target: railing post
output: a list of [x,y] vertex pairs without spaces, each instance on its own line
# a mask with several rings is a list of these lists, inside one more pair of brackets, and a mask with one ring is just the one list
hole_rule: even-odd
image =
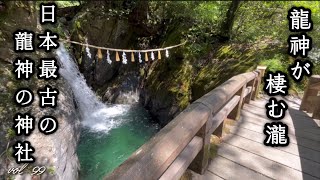
[[313,108],[314,106],[312,118],[317,119],[319,119],[320,121],[320,96],[318,96],[314,99]]
[[239,120],[241,111],[241,109],[243,106],[243,102],[244,94],[246,87],[246,85],[243,86],[243,87],[239,89],[239,91],[234,95],[239,95],[240,97],[239,103],[235,107],[230,113],[227,118],[229,119],[238,120]]
[[211,134],[209,133],[210,129],[208,121],[212,119],[212,112],[211,114],[208,118],[207,122],[204,125],[199,131],[199,132],[195,135],[203,138],[203,146],[201,150],[192,162],[189,167],[190,169],[199,174],[204,174],[208,166],[210,153],[210,142]]
[[255,101],[259,93],[259,89],[261,82],[262,74],[261,76],[262,72],[259,70],[257,70],[253,72],[257,73],[257,77],[255,79],[254,87],[252,97],[251,95],[251,100],[254,100]]
[[[320,83],[320,76],[318,75],[314,75],[310,77],[309,80],[308,84],[304,93],[304,95],[300,106],[300,110],[303,111],[310,112],[310,113],[314,112],[315,109],[317,109],[317,107],[313,107],[313,102],[312,102],[318,94],[319,90],[319,88],[317,88],[311,87],[317,83]],[[318,112],[314,113],[317,114],[317,113]]]
[[252,97],[252,100],[254,100],[258,97],[259,93],[259,91],[262,79],[264,76],[265,72],[267,68],[267,66],[259,66],[257,67],[258,75],[254,88],[254,93]]
[[259,83],[256,81],[256,78],[248,82],[246,86],[249,87],[251,86],[252,88],[250,93],[245,97],[244,98],[244,103],[245,103],[249,104],[252,97],[253,96],[255,96],[256,90],[256,89],[260,87],[257,85],[255,85]]

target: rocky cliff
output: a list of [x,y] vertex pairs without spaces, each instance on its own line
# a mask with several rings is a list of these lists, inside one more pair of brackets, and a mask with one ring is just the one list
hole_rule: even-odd
[[[17,53],[13,52],[13,32],[19,29],[25,29],[34,31],[35,33],[39,33],[43,30],[37,22],[38,11],[36,9],[36,2],[19,2],[9,1],[2,4],[0,10],[0,24],[3,24],[0,28],[0,71],[1,75],[0,82],[2,84],[0,98],[0,151],[1,155],[0,160],[0,179],[11,179],[15,176],[6,174],[9,168],[18,166],[12,156],[12,149],[10,148],[16,140],[26,140],[30,142],[35,149],[34,155],[36,159],[36,163],[31,166],[46,166],[47,170],[41,177],[45,179],[55,179],[59,180],[70,179],[78,179],[79,164],[76,152],[77,143],[79,135],[79,119],[77,115],[76,105],[73,100],[72,91],[62,78],[55,81],[51,81],[37,80],[36,75],[37,71],[30,80],[24,80],[18,81],[12,72],[14,59],[18,57],[24,58],[25,57],[31,58],[38,65],[39,58],[53,56],[53,54],[35,53]],[[31,113],[36,119],[36,123],[43,115],[52,115],[59,121],[59,129],[53,134],[46,136],[39,132],[36,127],[30,136],[16,136],[14,132],[11,128],[13,125],[13,117],[17,112],[24,113]],[[37,93],[37,89],[46,86],[44,85],[49,84],[53,87],[57,88],[60,92],[58,99],[58,104],[55,109],[49,108],[42,109],[38,106],[39,100]],[[13,96],[17,89],[22,87],[26,87],[32,90],[35,95],[35,99],[31,106],[23,108],[17,107],[13,100]],[[32,177],[28,175],[32,169],[30,164],[24,174],[14,177],[17,179],[37,179],[37,176]]]
[[[106,52],[102,51],[104,56],[101,61],[96,57],[97,49],[90,49],[91,58],[89,58],[85,48],[77,45],[71,45],[80,67],[86,78],[88,84],[92,86],[104,101],[115,103],[124,103],[133,102],[126,95],[137,91],[140,97],[139,101],[161,125],[165,125],[192,102],[234,75],[253,69],[259,57],[264,56],[268,45],[261,47],[257,44],[239,45],[221,41],[221,37],[210,34],[192,34],[193,22],[187,19],[173,18],[160,20],[155,24],[151,25],[147,22],[153,22],[151,10],[145,9],[148,3],[134,5],[128,9],[124,4],[119,3],[113,8],[106,2],[95,2],[84,5],[74,17],[65,23],[65,29],[70,29],[69,34],[72,40],[83,42],[87,39],[89,44],[106,47],[129,49],[147,49],[170,46],[189,40],[185,46],[170,50],[170,57],[166,59],[163,53],[161,60],[151,61],[141,63],[135,62],[124,65],[120,62],[114,62],[110,65],[106,60]],[[115,55],[111,53],[111,58],[115,61]]]

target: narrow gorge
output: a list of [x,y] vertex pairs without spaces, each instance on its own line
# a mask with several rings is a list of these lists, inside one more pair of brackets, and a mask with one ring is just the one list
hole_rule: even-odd
[[[33,165],[28,166],[28,173],[35,166],[43,166],[47,168],[41,179],[58,180],[89,180],[101,179],[110,173],[189,105],[210,91],[235,75],[255,70],[258,65],[267,66],[270,71],[287,71],[287,66],[295,60],[288,55],[287,39],[289,35],[286,19],[287,9],[293,5],[303,5],[319,12],[314,4],[305,2],[241,2],[236,0],[204,2],[198,1],[148,1],[123,0],[121,1],[54,1],[57,5],[57,22],[53,24],[41,25],[39,21],[39,6],[45,1],[0,1],[0,141],[0,179],[34,180],[40,177],[28,174],[16,175],[7,174],[9,168],[18,166],[12,156],[13,151],[11,147],[15,141],[28,140],[36,150],[34,154],[37,159]],[[26,29],[37,34],[49,29],[58,34],[60,47],[49,53],[41,51],[18,53],[13,50],[14,42],[13,33],[19,29]],[[38,64],[41,58],[55,57],[58,61],[60,77],[56,80],[39,80],[36,75],[28,80],[16,80],[13,70],[13,63],[16,57],[32,59]],[[30,136],[17,136],[13,130],[13,117],[18,112],[32,114],[37,120],[44,115],[49,114],[57,118],[59,125],[57,132],[49,136],[44,135],[36,129]],[[18,88],[28,87],[34,94],[47,84],[59,89],[58,107],[54,108],[39,108],[39,97],[35,96],[33,104],[27,107],[18,107],[13,100],[13,95]],[[319,62],[320,56],[317,41],[307,59],[314,63],[313,74],[320,74]],[[181,44],[167,52],[163,49],[147,53],[123,53],[116,51],[108,51],[100,47],[127,50],[146,50],[170,47]],[[291,88],[288,93],[293,96],[300,96],[302,90],[307,84],[307,80],[303,79],[300,84],[293,84],[289,76]],[[314,22],[320,22],[319,13],[313,13]],[[316,38],[320,31],[313,31],[309,33]],[[127,63],[123,63],[124,55],[127,59]],[[35,68],[35,74],[39,71]]]

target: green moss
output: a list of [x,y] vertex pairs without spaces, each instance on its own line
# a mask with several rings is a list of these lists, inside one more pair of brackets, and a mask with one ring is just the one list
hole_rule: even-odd
[[78,6],[81,4],[77,1],[55,1],[55,2],[59,8],[67,7],[74,6]]
[[205,66],[200,69],[192,85],[192,93],[193,99],[197,99],[214,88],[226,81],[233,76],[244,72],[253,71],[260,62],[269,62],[274,65],[274,69],[279,68],[279,64],[275,64],[272,62],[274,61],[281,62],[284,58],[280,56],[282,49],[277,47],[269,47],[269,45],[265,43],[247,44],[232,44],[224,44],[217,48],[216,47],[217,51],[213,55],[210,62]]
[[149,89],[153,96],[157,96],[159,98],[163,101],[169,100],[172,96],[179,106],[182,109],[188,106],[190,101],[191,93],[190,89],[192,76],[192,67],[188,61],[174,62],[174,60],[170,58],[169,60],[162,60],[158,61],[156,65],[149,70],[149,75],[147,78],[148,89]]
[[74,22],[76,23],[75,24],[76,28],[80,29],[81,27],[80,21],[78,20]]
[[48,167],[47,168],[47,172],[51,175],[55,174],[55,170],[54,166],[50,166]]
[[7,176],[7,180],[14,180],[15,178],[16,177],[12,175],[8,175],[10,176]]
[[5,135],[6,139],[10,140],[14,138],[15,136],[15,131],[11,128],[10,127],[7,131],[6,136]]
[[13,159],[12,153],[13,155],[13,151],[12,147],[8,147],[10,148],[5,151],[5,156],[10,159]]

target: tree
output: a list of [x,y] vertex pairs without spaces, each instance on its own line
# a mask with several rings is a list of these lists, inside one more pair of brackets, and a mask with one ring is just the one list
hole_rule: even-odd
[[229,7],[225,18],[221,25],[221,31],[220,36],[222,41],[226,41],[230,39],[232,29],[234,22],[236,12],[239,7],[240,1],[238,0],[232,0],[232,1]]

